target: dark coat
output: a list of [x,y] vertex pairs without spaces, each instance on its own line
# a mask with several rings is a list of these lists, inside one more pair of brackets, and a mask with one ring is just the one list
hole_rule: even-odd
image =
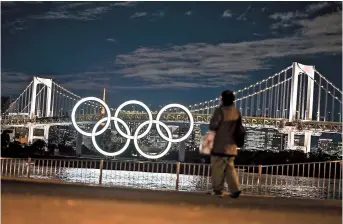
[[229,106],[221,106],[216,109],[211,119],[209,127],[210,131],[215,131],[216,133],[213,145],[212,155],[221,156],[237,156],[237,146],[235,142],[234,136],[237,124],[239,126],[239,119],[241,119],[241,115],[238,109],[233,105]]

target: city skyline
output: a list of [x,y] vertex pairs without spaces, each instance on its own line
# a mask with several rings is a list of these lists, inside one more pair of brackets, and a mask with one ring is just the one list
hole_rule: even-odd
[[[113,2],[100,3],[88,2],[30,2],[26,3],[14,2],[2,2],[2,95],[9,95],[16,98],[35,75],[53,78],[58,83],[72,91],[83,96],[92,95],[101,96],[103,87],[107,88],[109,104],[116,105],[131,98],[141,100],[148,104],[163,104],[175,101],[188,104],[215,97],[223,88],[238,89],[269,76],[296,61],[305,64],[313,64],[341,89],[341,70],[342,4],[337,2],[279,3],[246,2],[242,3],[226,2],[207,3]],[[328,22],[333,25],[325,26]]]
[[[270,150],[276,152],[286,150],[287,142],[287,135],[281,133],[274,129],[262,128],[247,128],[247,135],[245,140],[245,144],[242,150],[257,151],[263,151]],[[312,136],[311,149],[307,152],[314,152],[320,149],[328,153],[338,153],[342,151],[342,139],[340,134],[332,134],[324,133],[320,136]],[[70,126],[56,126],[50,130],[49,135],[52,140],[48,143],[57,145],[64,141],[59,140],[67,137],[70,141],[66,141],[66,145],[72,146],[75,150],[77,147],[77,132]],[[143,137],[148,139],[152,137],[155,141],[151,146],[147,141],[140,142],[141,146],[150,152],[159,152],[165,148],[166,141],[161,138],[154,128],[151,133],[149,133],[148,137]],[[188,150],[198,150],[201,137],[205,134],[206,130],[202,124],[202,126],[196,125],[190,137],[186,141],[186,145],[189,145]],[[177,138],[184,135],[188,129],[188,127],[178,127],[171,125],[167,125],[174,134],[172,135]],[[121,139],[114,138],[117,133],[113,127],[111,127],[112,132],[111,137],[112,144],[107,145],[112,147],[106,149],[112,151],[113,144],[119,144],[115,147],[122,147],[125,141],[119,141],[120,145],[117,140]],[[97,152],[93,146],[90,137],[83,137],[82,144],[92,151]],[[296,145],[302,150],[307,151],[303,149],[304,135],[296,135]],[[170,152],[178,150],[180,143],[173,143]],[[132,124],[131,122],[130,127],[134,129],[139,125],[137,124]],[[156,148],[155,144],[161,146]],[[59,130],[63,130],[60,134]],[[325,141],[325,145],[321,143]],[[97,141],[104,141],[102,139]]]

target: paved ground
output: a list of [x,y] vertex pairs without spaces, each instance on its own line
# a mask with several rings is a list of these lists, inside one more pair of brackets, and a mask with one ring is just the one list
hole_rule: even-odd
[[194,224],[210,223],[221,224],[233,223],[238,224],[287,224],[291,223],[330,224],[342,223],[342,206],[341,201],[301,200],[262,197],[244,196],[238,199],[220,198],[198,193],[166,192],[130,189],[97,187],[97,186],[66,185],[51,183],[39,183],[23,181],[16,181],[2,180],[1,224],[38,224],[42,223],[57,224],[67,223],[76,224],[105,224],[109,223],[124,224],[136,223],[161,224],[173,223]]

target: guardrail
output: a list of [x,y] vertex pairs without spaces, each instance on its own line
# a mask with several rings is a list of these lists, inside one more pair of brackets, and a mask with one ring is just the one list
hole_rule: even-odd
[[[118,186],[162,190],[199,191],[207,191],[211,190],[211,168],[209,164],[197,164],[174,162],[150,162],[77,159],[39,159],[29,158],[25,159],[11,158],[1,158],[1,172],[2,176],[8,177],[58,180],[64,182],[90,184],[96,184],[108,186]],[[293,197],[323,199],[334,199],[338,200],[342,199],[342,161],[330,161],[324,162],[271,165],[240,165],[236,166],[243,193],[248,194],[259,194],[286,197]]]

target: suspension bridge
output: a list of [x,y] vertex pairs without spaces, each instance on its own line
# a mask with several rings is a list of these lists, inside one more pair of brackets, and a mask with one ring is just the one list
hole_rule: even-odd
[[[237,91],[235,105],[240,109],[245,126],[271,128],[288,135],[287,148],[294,149],[294,135],[304,135],[304,149],[309,152],[311,141],[311,136],[323,133],[342,133],[342,91],[312,66],[294,62],[292,65],[269,77]],[[35,138],[33,129],[44,129],[43,139],[48,140],[49,127],[55,125],[71,125],[70,114],[76,102],[83,98],[73,93],[50,79],[35,77],[19,96],[1,116],[1,125],[2,129],[17,127],[25,127],[29,129],[28,138],[30,142]],[[220,103],[220,98],[215,98],[187,106],[193,115],[195,123],[202,124],[209,123],[212,113]],[[82,104],[76,112],[76,119],[79,124],[95,123],[104,116],[102,105],[96,102],[88,102]],[[172,122],[189,123],[188,116],[178,109],[170,109],[163,114],[161,121]],[[124,120],[135,121],[144,121],[148,119],[148,115],[143,111],[132,109],[119,112],[119,117]],[[116,112],[116,108],[110,108],[112,115]],[[152,111],[155,118],[158,111]]]

